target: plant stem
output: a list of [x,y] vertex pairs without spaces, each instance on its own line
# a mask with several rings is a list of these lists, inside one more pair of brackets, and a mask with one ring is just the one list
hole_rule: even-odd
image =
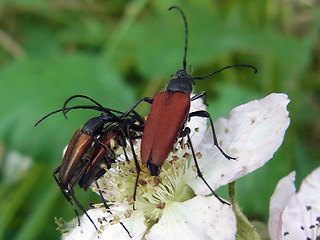
[[242,212],[237,202],[236,197],[236,185],[235,181],[230,183],[229,184],[229,199],[232,204],[234,212],[236,216],[237,222],[237,236],[236,236],[238,240],[248,240],[246,239],[255,240],[260,240],[260,237],[256,231],[255,228],[250,222],[247,218]]

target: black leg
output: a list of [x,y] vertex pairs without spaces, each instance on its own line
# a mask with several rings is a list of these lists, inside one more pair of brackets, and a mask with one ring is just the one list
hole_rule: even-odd
[[105,208],[107,209],[108,213],[112,214],[111,210],[110,212],[110,207],[108,205],[105,200],[98,184],[96,180],[95,183],[97,188],[102,201]]
[[203,176],[201,171],[200,170],[198,163],[196,159],[196,157],[191,140],[189,133],[187,136],[189,145],[190,145],[190,150],[191,148],[193,158],[197,169],[197,174],[209,189],[214,196],[222,203],[225,204],[229,205],[231,204],[227,202],[222,199],[215,193],[211,187],[207,182]]
[[56,175],[56,174],[60,172],[60,166],[59,166],[54,170],[53,175],[53,176],[56,182],[67,201],[70,203],[77,217],[78,221],[78,226],[80,226],[80,218],[77,210],[72,201],[71,197],[61,188],[60,183]]
[[122,117],[126,117],[134,111],[134,110],[140,103],[145,102],[152,104],[153,100],[154,99],[149,97],[145,97],[143,98],[137,103],[128,111],[124,114],[123,113]]
[[136,166],[137,174],[135,185],[133,196],[133,210],[135,210],[135,206],[134,205],[136,200],[136,196],[138,184],[139,177],[141,169],[141,168],[137,159],[134,149],[131,135],[130,134],[130,130],[128,125],[127,128],[127,134],[129,141],[130,145],[134,160]]
[[87,217],[94,226],[97,231],[99,231],[97,227],[91,218],[87,213],[86,211],[74,195],[73,190],[72,192],[68,192],[68,193],[75,202],[76,204],[80,209]]
[[206,94],[206,92],[202,92],[200,93],[199,93],[195,95],[192,97],[191,97],[190,101],[193,101],[203,97],[205,100]]
[[138,183],[139,178],[141,169],[138,161],[133,147],[132,141],[130,138],[129,142],[130,140],[130,144],[132,151],[133,157],[135,162],[137,173],[137,175],[135,185],[133,196],[133,210],[135,210],[135,208],[134,203],[135,205],[137,191]]
[[73,200],[76,204],[84,213],[88,218],[94,226],[97,231],[99,231],[98,229],[91,218],[87,213],[86,211],[80,203],[76,198],[74,195],[74,194],[73,190],[68,190],[62,189],[59,181],[56,175],[60,170],[60,166],[54,170],[53,174],[54,178],[56,181],[58,185],[64,196],[71,205],[74,211],[75,212],[78,219],[78,226],[80,226],[80,218],[77,210],[75,206],[72,201]]
[[208,118],[210,120],[210,124],[212,129],[214,144],[219,150],[223,156],[229,160],[236,160],[236,158],[230,156],[225,153],[221,148],[218,143],[218,141],[215,132],[214,128],[213,121],[210,115],[207,111],[203,110],[198,110],[200,111],[194,111],[196,112],[189,113],[189,118],[194,117],[201,117]]
[[[98,190],[100,196],[102,200],[104,207],[107,209],[108,213],[112,214],[112,213],[109,206],[108,205],[104,198],[100,189],[99,190],[99,186],[96,180],[95,182],[96,186]],[[132,236],[131,236],[129,231],[122,222],[119,222],[124,229],[126,231],[130,238],[132,238]]]

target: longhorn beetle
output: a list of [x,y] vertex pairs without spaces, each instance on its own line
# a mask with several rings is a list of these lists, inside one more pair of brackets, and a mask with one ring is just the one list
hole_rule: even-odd
[[[216,195],[204,178],[199,168],[189,134],[191,129],[184,127],[187,121],[192,117],[201,117],[208,118],[212,129],[214,145],[218,148],[222,155],[228,159],[237,159],[226,154],[219,145],[215,132],[212,119],[209,113],[205,110],[201,110],[189,113],[190,107],[190,102],[205,96],[205,92],[200,93],[190,98],[195,80],[202,80],[226,69],[234,67],[248,67],[253,69],[256,74],[257,70],[254,66],[247,64],[236,64],[228,66],[200,77],[193,77],[186,72],[186,59],[188,43],[188,29],[186,17],[182,10],[176,6],[171,6],[169,10],[175,9],[179,11],[182,16],[185,27],[185,42],[183,62],[183,68],[177,71],[175,75],[170,81],[165,91],[157,93],[154,98],[146,97],[140,100],[131,110],[133,110],[143,101],[152,104],[151,109],[146,122],[143,133],[141,145],[141,160],[142,164],[146,164],[151,175],[155,176],[159,175],[162,165],[169,154],[178,137],[186,136],[190,145],[197,170],[198,175],[211,191],[213,195],[217,197],[222,203],[227,203]],[[130,110],[125,114],[130,114]],[[139,171],[137,177],[139,177]]]
[[[133,151],[132,139],[138,137],[136,132],[142,132],[144,123],[144,119],[134,112],[133,114],[124,116],[123,113],[118,111],[102,107],[101,105],[89,97],[81,95],[76,95],[69,98],[65,103],[63,108],[50,113],[38,121],[35,125],[36,126],[46,118],[58,112],[63,112],[65,116],[68,111],[75,109],[91,109],[103,112],[100,116],[89,119],[81,128],[76,131],[71,139],[65,152],[63,158],[61,165],[56,168],[53,173],[54,178],[65,197],[72,206],[77,216],[79,226],[80,221],[78,212],[73,202],[82,210],[97,230],[98,229],[83,207],[74,195],[74,188],[77,184],[85,190],[94,182],[99,190],[97,181],[106,171],[102,166],[103,163],[110,167],[111,163],[115,162],[116,157],[111,146],[111,141],[116,141],[124,150],[126,158],[128,159],[125,151],[126,141],[128,138]],[[85,98],[90,100],[96,104],[96,106],[80,105],[67,108],[66,105],[70,100],[78,97]],[[112,213],[104,198],[101,191],[98,190],[104,205],[108,209],[108,213]],[[129,232],[121,221],[120,223],[131,238]],[[123,114],[119,116],[115,115],[114,113]]]

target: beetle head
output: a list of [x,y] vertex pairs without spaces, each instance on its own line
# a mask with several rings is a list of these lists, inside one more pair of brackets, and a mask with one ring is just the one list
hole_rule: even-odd
[[187,94],[190,95],[193,90],[194,81],[192,77],[184,70],[178,70],[178,71],[173,79],[171,79],[166,89],[167,91],[178,92],[182,92]]
[[106,123],[115,121],[116,116],[112,114],[108,113],[105,113],[101,115],[102,116],[92,118],[87,121],[84,125],[82,129],[83,132],[88,134],[91,135],[99,135],[102,133],[104,126]]

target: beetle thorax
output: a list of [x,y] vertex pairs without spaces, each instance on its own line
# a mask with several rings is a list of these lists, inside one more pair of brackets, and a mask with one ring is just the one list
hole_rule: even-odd
[[184,70],[180,70],[176,73],[175,78],[171,79],[168,85],[166,90],[176,92],[182,92],[187,94],[190,95],[193,90],[194,81],[192,77]]

